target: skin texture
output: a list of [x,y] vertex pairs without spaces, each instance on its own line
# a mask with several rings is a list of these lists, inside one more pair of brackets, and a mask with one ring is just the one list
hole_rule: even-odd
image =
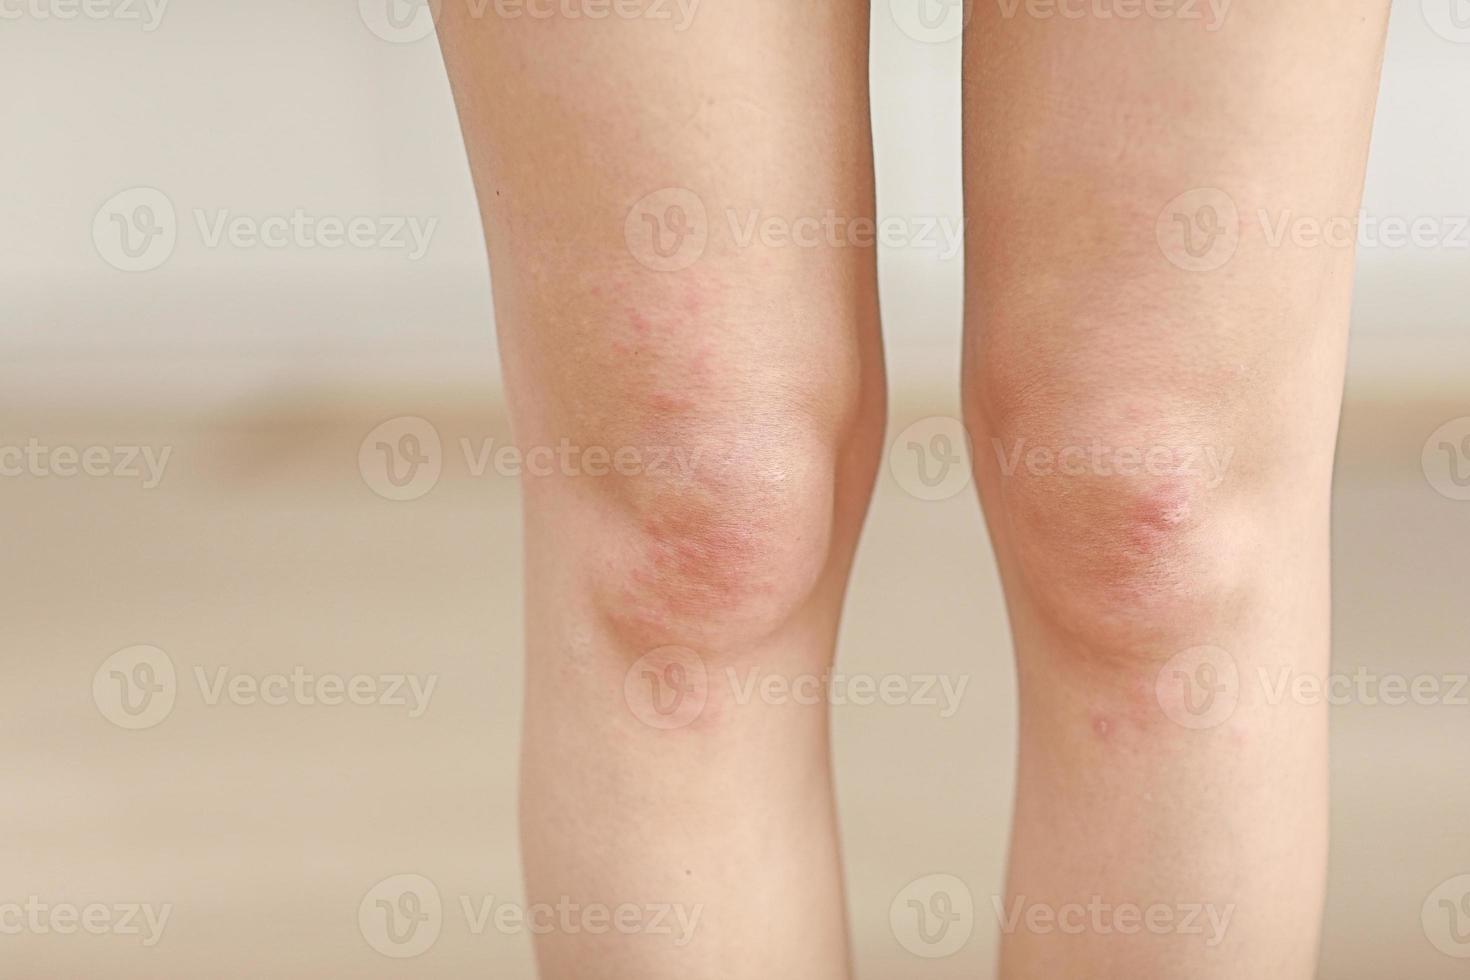
[[[884,412],[873,249],[794,246],[775,236],[744,237],[752,215],[788,224],[832,210],[851,219],[874,213],[866,81],[867,7],[761,0],[701,5],[684,31],[666,19],[501,18],[449,0],[439,28],[486,226],[502,355],[516,436],[522,446],[666,447],[691,465],[603,477],[557,475],[525,481],[528,685],[522,763],[522,841],[530,902],[677,906],[699,917],[688,942],[663,934],[553,930],[535,939],[543,978],[843,978],[849,969],[831,787],[826,707],[738,697],[750,671],[792,679],[822,672],[831,661],[843,588],[876,468]],[[681,217],[668,204],[679,203],[706,241],[691,265],[663,270],[648,222],[671,252]],[[638,202],[669,187],[684,190],[644,208]]]
[[[1221,19],[1031,16],[1026,5],[976,3],[965,40],[967,307],[963,386],[980,490],[1011,613],[1022,700],[1016,827],[1003,913],[1021,909],[1004,938],[1003,977],[1310,978],[1315,958],[1326,847],[1325,709],[1264,701],[1256,669],[1326,670],[1329,492],[1352,266],[1350,248],[1272,243],[1261,223],[1356,215],[1386,12],[1383,0],[1234,0]],[[848,977],[824,707],[740,698],[729,677],[819,675],[831,661],[843,591],[881,448],[883,385],[872,250],[740,235],[750,220],[872,216],[865,4],[752,0],[703,4],[681,31],[664,19],[509,18],[446,0],[439,27],[486,228],[508,398],[522,447],[662,448],[684,464],[645,471],[525,479],[528,684],[522,770],[522,839],[531,903],[670,905],[698,920],[691,936],[553,929],[535,939],[544,978]],[[1080,927],[1042,929],[1028,911],[1131,904],[1190,919],[1193,931],[1150,929],[1088,910]],[[1189,686],[1237,677],[1221,702]]]
[[[981,492],[1011,614],[1021,688],[1020,772],[1005,909],[1164,905],[1179,928],[1090,914],[1066,930],[1023,919],[1003,935],[1002,977],[1309,978],[1314,972],[1326,854],[1326,707],[1266,703],[1258,670],[1325,673],[1328,659],[1328,530],[1331,469],[1344,362],[1352,248],[1273,241],[1281,221],[1357,215],[1387,10],[1381,0],[1298,4],[1236,0],[1213,32],[1200,20],[1004,16],[1004,6],[976,4],[964,47],[967,250],[966,402]],[[1027,463],[1015,446],[1088,449],[1066,468]],[[1239,226],[1238,247],[1209,254],[1205,230]],[[1195,933],[1182,928],[1192,906],[1202,906]],[[1195,233],[1186,250],[1179,221]]]

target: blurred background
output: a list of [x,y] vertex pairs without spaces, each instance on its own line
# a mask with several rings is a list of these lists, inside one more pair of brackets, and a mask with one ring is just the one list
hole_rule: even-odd
[[[0,975],[7,977],[531,977],[530,937],[481,913],[523,901],[514,838],[514,772],[521,683],[516,481],[475,463],[483,448],[507,444],[481,232],[440,56],[425,13],[399,0],[15,0],[0,5],[0,414],[5,680],[0,690]],[[1435,697],[1350,696],[1334,707],[1333,855],[1321,977],[1339,980],[1470,975],[1470,688],[1458,688],[1470,660],[1470,240],[1470,12],[1461,0],[1395,2],[1364,211],[1382,230],[1362,247],[1335,509],[1336,673],[1434,684]],[[836,761],[859,975],[889,980],[992,977],[1014,744],[1014,686],[998,585],[974,497],[961,486],[937,501],[885,464],[854,581],[838,669],[850,674],[942,676],[967,685],[958,707],[840,704],[834,710]],[[872,79],[880,216],[959,223],[960,182],[958,31],[915,27],[915,0],[875,0]],[[962,259],[935,247],[880,251],[894,436],[920,419],[956,416]],[[889,920],[908,884],[935,873],[955,877],[974,905],[956,949],[935,957]],[[373,905],[410,875],[433,927],[413,959],[374,925]],[[370,432],[438,439],[429,478],[399,489],[372,468]]]

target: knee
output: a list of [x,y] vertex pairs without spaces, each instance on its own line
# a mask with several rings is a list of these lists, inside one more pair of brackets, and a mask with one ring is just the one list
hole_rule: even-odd
[[1022,586],[1020,601],[1042,627],[1065,639],[1058,647],[1108,664],[1163,659],[1220,625],[1243,598],[1250,555],[1259,529],[1237,428],[1207,421],[1198,406],[1155,392],[1142,395],[1055,400],[1043,395],[1023,401],[971,397],[970,422],[976,437],[976,466],[999,549]]
[[751,417],[723,418],[715,411],[658,431],[671,457],[680,461],[665,473],[619,479],[601,487],[596,505],[605,516],[587,557],[588,590],[599,613],[620,643],[635,653],[671,644],[688,646],[711,655],[737,654],[769,637],[810,604],[836,568],[849,560],[872,476],[867,456],[876,455],[879,433],[870,426],[831,427],[809,424],[796,413],[774,412],[773,421],[756,423]]

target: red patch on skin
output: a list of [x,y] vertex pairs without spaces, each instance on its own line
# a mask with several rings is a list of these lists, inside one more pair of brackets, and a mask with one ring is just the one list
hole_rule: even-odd
[[1193,515],[1194,494],[1184,481],[1173,481],[1154,490],[1134,504],[1128,516],[1127,537],[1138,559],[1145,562],[1155,575],[1164,574],[1165,568],[1156,564],[1161,560],[1167,560],[1179,545],[1174,539],[1181,538],[1195,521]]
[[1108,739],[1113,729],[1113,724],[1109,719],[1099,716],[1095,716],[1092,721],[1092,728],[1097,737],[1104,740]]
[[655,411],[668,414],[685,413],[692,411],[697,407],[697,403],[692,399],[676,395],[656,393],[648,396],[648,406]]

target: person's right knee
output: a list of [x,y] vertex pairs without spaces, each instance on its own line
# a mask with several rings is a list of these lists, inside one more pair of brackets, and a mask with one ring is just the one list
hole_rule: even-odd
[[546,518],[580,539],[567,542],[568,564],[580,578],[577,588],[620,646],[633,655],[665,645],[684,645],[722,657],[757,646],[807,606],[834,566],[848,560],[871,479],[882,429],[882,392],[862,365],[854,324],[829,317],[802,324],[787,335],[749,314],[683,289],[615,314],[617,323],[602,323],[583,358],[555,382],[556,392],[534,396],[558,429],[611,458],[640,461],[554,495]]

